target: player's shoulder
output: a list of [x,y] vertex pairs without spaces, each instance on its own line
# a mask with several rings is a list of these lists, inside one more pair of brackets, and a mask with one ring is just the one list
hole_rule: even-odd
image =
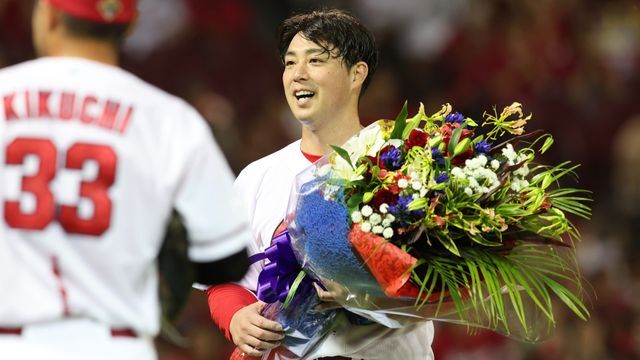
[[293,161],[294,156],[300,152],[300,140],[297,140],[281,149],[266,156],[252,162],[243,169],[238,176],[237,181],[240,182],[251,180],[263,179],[265,175],[271,172],[275,172],[284,171],[284,168]]
[[31,69],[38,64],[38,60],[29,60],[27,61],[7,66],[0,69],[0,78],[15,77],[19,76],[19,74],[26,73],[30,72]]

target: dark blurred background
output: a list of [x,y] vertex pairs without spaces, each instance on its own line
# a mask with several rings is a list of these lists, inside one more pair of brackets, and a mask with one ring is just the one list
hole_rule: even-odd
[[[363,0],[323,1],[301,0],[278,1],[242,0],[140,0],[140,24],[125,45],[123,66],[143,79],[191,102],[207,119],[234,171],[298,138],[299,127],[289,111],[282,92],[281,69],[276,50],[275,35],[278,24],[293,12],[321,7],[337,7],[353,11],[375,34],[381,50],[381,65],[361,103],[362,120],[366,124],[379,118],[394,118],[405,98],[414,113],[422,100],[431,114],[443,103],[450,102],[456,110],[477,120],[495,105],[499,109],[517,100],[533,118],[528,130],[540,128],[552,133],[557,141],[545,160],[554,164],[568,159],[581,164],[579,186],[593,191],[593,220],[575,221],[583,237],[578,246],[579,261],[590,297],[591,319],[585,323],[558,306],[558,323],[554,338],[538,345],[523,344],[486,331],[471,336],[465,327],[437,323],[434,349],[438,360],[473,359],[640,359],[640,260],[640,244],[640,0]],[[193,291],[182,311],[172,309],[168,314],[178,333],[157,340],[161,360],[202,359],[226,359],[230,349],[209,319],[205,296]],[[31,0],[0,0],[0,66],[4,67],[33,57],[30,34]],[[165,278],[185,275],[168,272]]]

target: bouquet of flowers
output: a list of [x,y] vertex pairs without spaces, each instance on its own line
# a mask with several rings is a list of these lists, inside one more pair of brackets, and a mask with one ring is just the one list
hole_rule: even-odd
[[567,215],[589,218],[591,209],[584,203],[590,200],[587,191],[560,186],[563,178],[575,175],[576,166],[567,162],[552,166],[540,163],[539,158],[553,143],[553,136],[539,132],[525,133],[524,127],[532,115],[524,116],[520,103],[513,103],[501,112],[485,113],[482,125],[454,111],[448,103],[433,115],[427,116],[422,105],[416,115],[408,119],[406,103],[395,121],[380,120],[363,129],[346,143],[299,175],[289,203],[287,226],[295,257],[308,277],[317,279],[337,295],[337,301],[347,309],[386,326],[397,327],[413,321],[442,320],[491,329],[521,340],[535,342],[547,336],[555,323],[553,309],[558,300],[585,321],[589,314],[581,299],[581,279],[575,260],[574,240],[579,239],[579,233]]

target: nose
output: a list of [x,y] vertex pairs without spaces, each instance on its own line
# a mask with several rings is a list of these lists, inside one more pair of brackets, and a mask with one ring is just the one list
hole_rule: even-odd
[[298,81],[305,80],[308,78],[307,66],[305,62],[299,62],[299,63],[295,65],[294,71],[293,73],[294,77],[294,81]]

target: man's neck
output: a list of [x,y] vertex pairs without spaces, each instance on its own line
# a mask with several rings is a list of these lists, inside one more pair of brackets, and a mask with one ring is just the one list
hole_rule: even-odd
[[51,56],[56,56],[75,57],[82,58],[116,66],[118,65],[118,53],[114,46],[108,43],[82,39],[80,38],[68,38],[68,39],[59,43],[49,54]]
[[359,131],[362,127],[360,124],[357,114],[343,119],[342,119],[324,127],[315,129],[303,126],[302,131],[301,150],[306,153],[317,155],[324,155],[330,151],[329,145],[333,145],[340,146]]

